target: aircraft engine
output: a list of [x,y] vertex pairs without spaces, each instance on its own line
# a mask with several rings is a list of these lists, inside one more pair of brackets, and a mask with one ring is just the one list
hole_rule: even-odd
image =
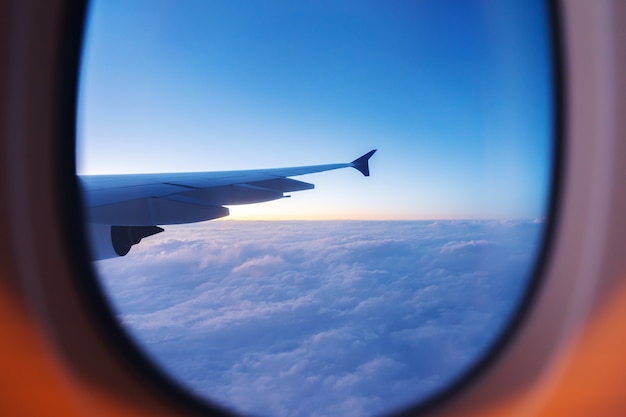
[[89,238],[91,245],[92,259],[96,260],[112,258],[120,256],[125,256],[130,250],[132,246],[137,244],[144,238],[164,231],[163,228],[156,226],[123,226],[103,224],[89,224]]

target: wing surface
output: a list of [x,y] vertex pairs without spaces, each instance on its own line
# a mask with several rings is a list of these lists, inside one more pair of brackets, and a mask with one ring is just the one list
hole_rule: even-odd
[[202,221],[223,217],[230,214],[226,205],[248,204],[274,200],[284,197],[284,193],[305,190],[314,188],[313,184],[292,179],[291,177],[349,167],[357,169],[365,176],[369,175],[368,160],[377,150],[373,150],[351,162],[345,163],[282,168],[236,171],[153,174],[103,175],[79,177],[83,192],[89,222],[93,224],[101,224],[127,226],[148,226],[187,223]]

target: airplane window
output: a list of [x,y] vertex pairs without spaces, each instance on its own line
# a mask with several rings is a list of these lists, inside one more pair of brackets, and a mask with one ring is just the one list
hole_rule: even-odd
[[77,155],[94,270],[120,326],[153,363],[194,396],[236,413],[266,416],[366,416],[394,412],[433,401],[477,369],[496,348],[529,294],[549,219],[552,176],[554,109],[549,12],[543,1],[427,1],[405,2],[361,1],[136,1],[126,2],[95,1],[90,5],[80,81]]

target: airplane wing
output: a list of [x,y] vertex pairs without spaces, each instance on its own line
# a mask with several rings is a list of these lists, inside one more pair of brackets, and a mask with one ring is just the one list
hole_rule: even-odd
[[349,167],[354,168],[369,177],[369,159],[377,150],[372,150],[351,162],[332,164],[283,168],[236,171],[154,174],[106,175],[90,175],[78,176],[82,187],[87,220],[89,226],[95,260],[125,255],[133,244],[137,244],[142,238],[164,231],[158,225],[178,224],[205,221],[230,215],[227,205],[251,204],[283,198],[284,193],[312,189],[315,185],[290,178],[296,176]]

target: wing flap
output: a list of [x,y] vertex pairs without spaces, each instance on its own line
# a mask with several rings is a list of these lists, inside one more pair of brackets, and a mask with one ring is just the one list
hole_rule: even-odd
[[289,178],[276,178],[276,179],[261,181],[257,181],[247,184],[252,187],[283,192],[292,192],[313,189],[315,185],[305,182],[296,180]]
[[245,184],[233,185],[194,190],[185,192],[180,195],[183,197],[198,200],[211,205],[233,205],[257,203],[275,200],[283,197],[283,192],[270,189],[259,188]]
[[88,212],[89,223],[104,224],[123,226],[149,226],[171,224],[180,224],[204,221],[229,216],[229,209],[225,207],[195,202],[175,200],[166,198],[141,198],[117,203],[93,207]]

